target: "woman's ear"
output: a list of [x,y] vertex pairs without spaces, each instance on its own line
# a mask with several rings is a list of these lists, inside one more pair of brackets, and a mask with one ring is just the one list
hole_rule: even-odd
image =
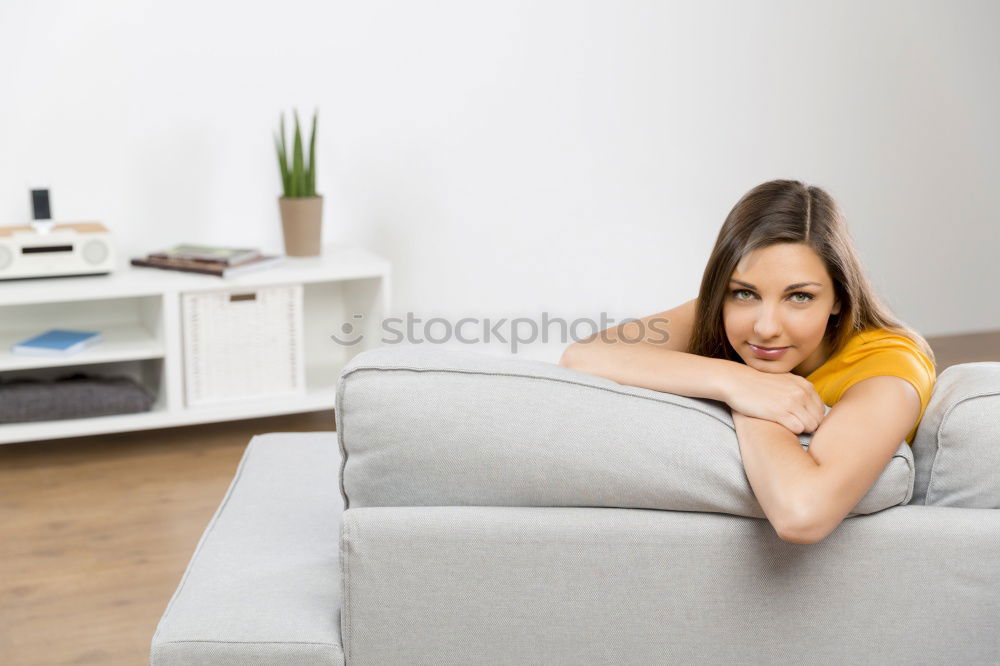
[[831,311],[832,316],[833,315],[839,315],[841,310],[841,306],[840,301],[839,299],[836,299],[833,307]]

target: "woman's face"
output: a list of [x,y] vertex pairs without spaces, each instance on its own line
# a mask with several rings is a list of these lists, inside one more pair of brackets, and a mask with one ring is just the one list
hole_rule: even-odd
[[[840,312],[840,304],[836,300],[832,281],[821,259],[811,247],[798,243],[780,243],[752,251],[737,266],[731,277],[723,307],[723,319],[728,341],[747,365],[762,371],[775,373],[790,372],[803,376],[810,374],[825,361],[829,353],[822,341],[829,317]],[[770,354],[759,348],[781,348]]]

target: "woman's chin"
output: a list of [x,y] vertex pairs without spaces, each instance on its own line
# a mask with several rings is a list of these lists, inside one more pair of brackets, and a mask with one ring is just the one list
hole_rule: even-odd
[[772,361],[760,359],[753,356],[747,357],[744,356],[743,359],[746,365],[761,371],[775,374],[788,372],[792,368],[787,368],[788,364],[782,358],[782,361]]

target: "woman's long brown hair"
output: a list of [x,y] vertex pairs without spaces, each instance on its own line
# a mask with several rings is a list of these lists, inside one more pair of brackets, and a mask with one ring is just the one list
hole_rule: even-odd
[[856,333],[875,328],[884,328],[911,339],[937,367],[933,351],[921,335],[901,322],[879,298],[864,271],[840,208],[827,192],[817,186],[808,186],[798,180],[773,180],[758,185],[744,195],[729,213],[718,235],[704,272],[697,301],[696,315],[688,352],[706,356],[744,362],[729,343],[724,329],[723,306],[731,277],[740,261],[753,250],[780,243],[800,243],[811,247],[824,262],[841,305],[840,313],[829,318],[825,338],[834,354]]

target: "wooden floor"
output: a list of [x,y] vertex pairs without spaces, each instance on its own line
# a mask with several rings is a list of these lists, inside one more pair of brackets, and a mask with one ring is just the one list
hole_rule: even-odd
[[[335,430],[333,411],[243,421],[0,446],[0,665],[103,664],[146,664],[153,631],[182,574],[203,531],[227,489],[243,451],[254,433]],[[939,373],[954,363],[984,360],[1000,361],[1000,331],[994,333],[929,340],[937,355]]]
[[983,361],[1000,361],[1000,330],[970,334],[934,337],[928,337],[927,341],[937,357],[937,370],[939,374],[949,366],[961,363]]
[[71,664],[148,664],[149,645],[157,623],[175,589],[201,535],[227,489],[244,450],[252,435],[265,432],[330,431],[335,429],[333,410],[261,419],[0,446],[0,666]]

